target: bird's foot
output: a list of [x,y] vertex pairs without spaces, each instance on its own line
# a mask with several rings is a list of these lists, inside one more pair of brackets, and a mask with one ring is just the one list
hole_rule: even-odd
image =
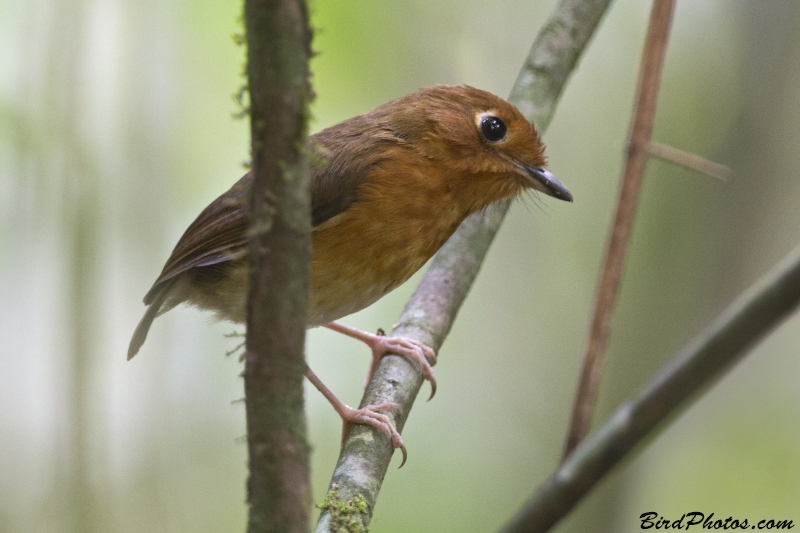
[[373,334],[335,322],[325,324],[326,327],[362,341],[369,346],[372,352],[372,362],[365,381],[365,387],[369,382],[381,358],[388,354],[397,354],[417,363],[422,374],[431,383],[431,393],[428,401],[436,394],[437,386],[432,367],[436,362],[437,358],[434,350],[426,345],[414,339],[396,336],[386,336],[380,329],[378,334]]
[[431,393],[428,401],[436,394],[437,384],[433,371],[432,366],[436,364],[436,355],[433,349],[415,339],[382,335],[380,330],[378,335],[366,334],[370,337],[363,341],[372,349],[372,362],[364,384],[366,388],[381,358],[389,354],[395,354],[403,356],[412,361],[416,362],[425,379],[431,383]]
[[389,411],[400,408],[399,404],[391,402],[368,406],[358,409],[353,409],[345,404],[335,396],[307,365],[306,370],[306,376],[309,380],[323,395],[327,399],[343,421],[342,442],[343,447],[348,432],[352,424],[363,424],[371,426],[384,433],[390,441],[393,449],[400,449],[403,456],[401,467],[405,464],[407,457],[407,452],[402,439],[389,416],[378,411],[385,410]]
[[393,424],[391,418],[387,415],[378,411],[399,409],[401,405],[391,402],[375,405],[371,405],[358,409],[354,409],[346,405],[342,404],[342,408],[337,409],[343,421],[342,442],[343,447],[347,434],[352,424],[362,424],[372,426],[385,434],[390,441],[393,448],[401,451],[403,458],[400,467],[405,464],[407,457],[407,452],[401,436]]

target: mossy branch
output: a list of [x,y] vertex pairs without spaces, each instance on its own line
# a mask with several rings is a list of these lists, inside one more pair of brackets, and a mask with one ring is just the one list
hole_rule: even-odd
[[250,91],[251,141],[253,177],[248,258],[250,265],[244,380],[250,476],[246,487],[249,506],[248,532],[307,533],[310,523],[311,499],[309,458],[303,396],[303,382],[305,370],[304,349],[309,283],[309,264],[311,252],[310,185],[309,162],[302,148],[307,132],[307,108],[311,95],[308,65],[311,35],[304,0],[245,0],[248,87]]

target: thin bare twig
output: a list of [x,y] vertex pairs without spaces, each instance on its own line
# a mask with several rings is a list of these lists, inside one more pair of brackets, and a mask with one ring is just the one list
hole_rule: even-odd
[[305,533],[309,530],[311,506],[310,470],[303,397],[304,353],[311,247],[310,183],[309,162],[302,148],[306,134],[307,105],[311,94],[309,79],[310,33],[306,6],[304,0],[246,0],[244,6],[248,49],[248,84],[250,92],[251,138],[253,172],[248,258],[250,264],[244,380],[250,476],[247,485],[248,533],[282,532]]
[[629,137],[629,141],[615,218],[606,254],[596,299],[589,337],[583,362],[564,451],[565,458],[588,433],[596,400],[605,349],[624,264],[627,246],[638,201],[641,181],[648,158],[647,148],[652,134],[657,99],[675,0],[654,0],[645,43],[634,110]]
[[699,396],[699,392],[713,383],[743,357],[750,348],[795,311],[800,303],[800,246],[767,275],[740,296],[678,354],[669,365],[634,398],[621,406],[605,424],[580,444],[540,488],[500,533],[538,533],[547,531],[569,512],[609,471],[662,422]]
[[[507,206],[501,206],[469,217],[433,259],[431,265],[398,321],[393,334],[414,338],[438,350],[445,338],[479,270],[484,257],[505,215]],[[518,77],[510,99],[542,132],[546,129],[555,110],[555,106],[568,78],[612,0],[562,0],[540,32]],[[365,527],[371,520],[377,498],[392,455],[392,449],[383,434],[365,426],[353,426],[343,448],[331,481],[331,492],[336,486],[336,494],[330,493],[328,500],[364,502],[364,511],[356,519]],[[361,406],[387,402],[397,403],[402,407],[391,412],[398,429],[402,429],[423,381],[422,375],[404,358],[390,355],[382,358],[362,399]],[[328,533],[336,520],[330,511],[322,510],[316,533]]]
[[727,180],[730,175],[730,169],[724,165],[714,162],[692,153],[687,152],[665,144],[654,141],[650,141],[647,146],[646,150],[651,156],[659,158],[667,162],[673,163],[723,181]]

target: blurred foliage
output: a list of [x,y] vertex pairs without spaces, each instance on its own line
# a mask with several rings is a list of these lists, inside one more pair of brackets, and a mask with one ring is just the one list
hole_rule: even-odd
[[[125,347],[143,308],[140,302],[180,234],[201,209],[239,177],[248,154],[247,122],[232,118],[244,53],[230,37],[238,31],[239,2],[133,0],[7,0],[0,4],[0,436],[0,532],[240,531],[245,524],[243,418],[239,362],[222,355],[238,341],[223,337],[233,326],[213,324],[193,309],[176,309],[157,322],[140,356],[126,364]],[[649,3],[618,0],[580,64],[546,136],[551,169],[577,197],[574,206],[543,199],[521,202],[513,209],[442,352],[437,371],[441,391],[431,403],[419,403],[404,432],[410,460],[401,471],[389,470],[372,525],[373,532],[491,531],[499,527],[555,466],[560,454],[601,253],[616,191]],[[757,3],[678,2],[654,138],[730,165],[734,176],[724,184],[660,162],[650,163],[610,345],[598,420],[643,384],[723,307],[800,241],[800,61],[800,4],[771,0]],[[800,523],[800,390],[797,386],[800,319],[794,317],[688,411],[601,485],[558,530],[563,531],[639,531],[638,515],[650,510],[674,519],[691,510],[751,520],[791,518]],[[552,1],[359,1],[314,2],[314,131],[424,86],[439,83],[471,84],[505,96]],[[363,347],[329,331],[309,334],[309,361],[319,375],[348,403],[357,404],[369,358]],[[316,502],[323,499],[339,447],[340,421],[319,394],[307,394]],[[370,330],[392,325],[417,278],[346,322]]]

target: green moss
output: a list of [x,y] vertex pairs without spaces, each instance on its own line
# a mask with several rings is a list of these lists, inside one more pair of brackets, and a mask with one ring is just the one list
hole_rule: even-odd
[[236,20],[239,31],[232,35],[232,39],[236,45],[244,48],[245,54],[245,59],[242,64],[240,74],[242,79],[242,83],[239,88],[233,96],[237,110],[231,114],[236,119],[243,119],[249,116],[250,112],[249,93],[247,66],[247,46],[246,31],[244,17],[244,3],[242,3],[242,10]]
[[368,528],[363,525],[362,515],[368,517],[369,507],[362,493],[345,502],[340,502],[338,496],[338,485],[334,483],[325,498],[321,503],[316,505],[316,507],[329,513],[330,517],[330,529],[331,533],[368,533]]

